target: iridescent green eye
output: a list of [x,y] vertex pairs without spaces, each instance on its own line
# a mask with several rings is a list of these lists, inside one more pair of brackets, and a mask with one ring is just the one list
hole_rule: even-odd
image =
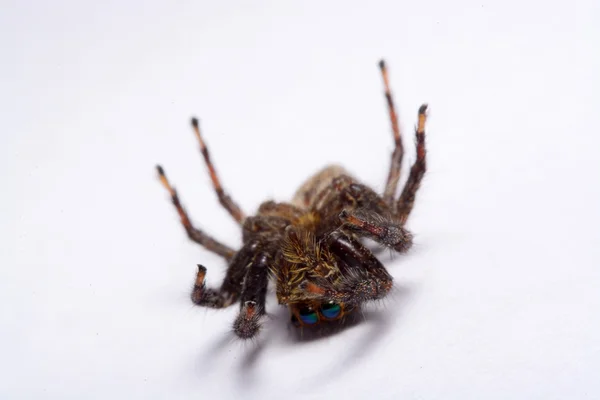
[[301,321],[305,324],[310,325],[314,324],[318,322],[318,317],[317,313],[313,310],[309,308],[303,308],[299,310],[299,316]]
[[325,303],[321,305],[321,313],[325,318],[330,319],[334,319],[338,317],[340,315],[341,311],[341,307],[339,304],[330,302],[332,303]]

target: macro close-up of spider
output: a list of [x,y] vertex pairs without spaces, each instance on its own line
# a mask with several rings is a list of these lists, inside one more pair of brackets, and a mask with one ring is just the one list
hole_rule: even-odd
[[416,158],[403,188],[397,196],[404,150],[400,126],[390,88],[386,65],[383,60],[379,62],[395,145],[384,193],[380,195],[348,174],[343,168],[335,165],[327,166],[300,186],[290,202],[265,201],[259,207],[255,215],[248,217],[224,190],[216,172],[196,118],[192,118],[192,126],[219,202],[241,227],[243,246],[237,251],[218,241],[192,223],[180,200],[177,192],[168,180],[163,168],[159,165],[157,169],[160,180],[168,191],[188,236],[193,241],[224,258],[229,265],[221,288],[215,289],[206,286],[207,268],[199,263],[191,298],[196,305],[214,308],[224,308],[240,302],[240,311],[233,324],[234,334],[243,339],[251,339],[260,332],[262,318],[266,315],[265,304],[269,280],[274,279],[278,303],[288,307],[293,325],[300,327],[310,327],[333,321],[342,321],[367,302],[384,298],[393,287],[393,279],[384,266],[360,239],[367,238],[402,254],[411,247],[413,236],[405,227],[426,169],[425,128],[427,105],[422,105],[418,111],[418,120],[415,130]]
[[3,132],[0,146],[2,169],[0,280],[1,399],[199,399],[221,400],[370,399],[600,399],[600,318],[600,176],[597,54],[600,2],[394,2],[208,2],[144,2],[143,11],[135,2],[14,2],[3,10]]

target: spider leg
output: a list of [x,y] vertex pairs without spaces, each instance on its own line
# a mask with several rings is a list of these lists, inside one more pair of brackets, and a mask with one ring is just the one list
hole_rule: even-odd
[[197,305],[213,308],[222,308],[227,307],[235,302],[240,294],[234,291],[230,292],[222,287],[219,289],[206,288],[205,278],[207,270],[204,266],[198,264],[198,270],[196,280],[190,296],[192,301]]
[[172,202],[179,214],[182,224],[184,227],[189,238],[209,250],[223,257],[229,261],[234,255],[235,251],[229,247],[221,243],[203,231],[193,226],[187,213],[184,209],[179,199],[177,192],[171,185],[167,178],[163,168],[160,165],[156,167],[161,182],[168,191],[171,197]]
[[367,237],[393,249],[398,252],[406,252],[412,245],[412,234],[400,224],[391,219],[385,218],[378,214],[367,209],[357,209],[352,211],[344,210],[341,212],[339,217],[344,222],[343,229],[354,233],[360,236]]
[[392,288],[393,280],[385,268],[372,252],[356,239],[340,231],[334,231],[327,238],[329,249],[335,258],[342,277],[340,281],[334,284],[328,284],[323,281],[316,283],[308,281],[304,283],[303,289],[318,299],[340,303],[350,306],[357,306],[364,302],[384,298]]
[[420,186],[423,177],[426,171],[426,158],[425,135],[425,129],[427,105],[425,104],[419,108],[418,117],[418,123],[415,130],[417,157],[411,168],[410,174],[396,205],[396,215],[401,224],[405,224],[413,208],[416,194]]
[[257,243],[254,241],[245,245],[240,251],[235,254],[230,263],[224,279],[219,289],[207,288],[205,280],[207,270],[203,265],[198,265],[198,270],[195,283],[190,296],[192,301],[198,305],[213,308],[224,308],[236,302],[239,298],[242,292],[243,281],[247,273],[247,267],[250,262],[257,247]]
[[212,163],[208,149],[202,137],[197,118],[192,118],[192,126],[200,147],[200,151],[203,157],[209,172],[210,177],[215,191],[218,197],[220,203],[239,224],[242,224],[245,217],[244,213],[240,208],[223,189],[213,164]]
[[321,234],[339,229],[352,233],[358,236],[367,237],[374,240],[399,252],[404,252],[412,246],[412,234],[403,228],[402,224],[394,218],[393,213],[381,197],[371,189],[364,185],[356,183],[349,177],[343,175],[334,179],[329,187],[318,195],[323,197],[322,201],[316,204],[320,207],[318,211],[324,224],[325,230],[318,233]]
[[268,284],[270,255],[266,252],[260,252],[252,261],[248,267],[246,273],[240,299],[241,304],[239,313],[233,324],[234,333],[239,337],[243,339],[251,339],[259,332],[261,325],[261,318],[266,314],[265,305],[267,288]]
[[386,185],[383,196],[384,201],[388,206],[392,207],[400,176],[403,157],[404,152],[398,118],[390,88],[387,68],[384,60],[381,60],[379,64],[384,84],[385,95],[388,107],[389,114],[394,140],[395,146],[391,158],[391,162]]

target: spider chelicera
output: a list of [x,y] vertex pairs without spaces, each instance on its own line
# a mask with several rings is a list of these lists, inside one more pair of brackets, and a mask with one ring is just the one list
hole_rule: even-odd
[[293,324],[299,327],[307,327],[342,319],[358,309],[363,303],[384,298],[392,288],[392,277],[371,251],[361,242],[361,238],[369,238],[400,253],[407,251],[412,243],[412,234],[404,228],[426,169],[425,128],[427,105],[419,107],[417,125],[415,131],[417,156],[400,196],[396,196],[404,152],[397,115],[390,89],[386,65],[383,59],[379,64],[382,75],[395,146],[391,158],[391,164],[384,192],[381,196],[368,187],[360,183],[338,166],[328,166],[307,180],[298,190],[290,202],[267,201],[261,204],[254,216],[247,216],[223,189],[202,136],[197,119],[192,119],[192,125],[219,201],[241,227],[243,246],[237,251],[223,244],[193,225],[182,205],[176,191],[169,182],[162,167],[157,165],[160,180],[168,191],[189,238],[209,250],[223,257],[228,264],[226,275],[219,289],[207,287],[205,281],[207,269],[199,264],[191,299],[197,305],[215,308],[223,308],[240,302],[240,311],[233,324],[233,330],[238,337],[245,339],[253,338],[260,331],[261,321],[266,314],[265,305],[268,282],[274,280],[279,304],[288,306]]

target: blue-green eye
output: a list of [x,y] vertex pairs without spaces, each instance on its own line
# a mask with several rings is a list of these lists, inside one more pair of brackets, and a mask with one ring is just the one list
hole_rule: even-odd
[[304,308],[299,310],[299,316],[301,321],[305,324],[310,325],[314,324],[318,321],[318,317],[316,312],[313,310],[309,308]]
[[324,317],[328,319],[334,319],[338,317],[340,315],[341,311],[341,307],[339,304],[333,303],[325,303],[321,305],[321,312]]

